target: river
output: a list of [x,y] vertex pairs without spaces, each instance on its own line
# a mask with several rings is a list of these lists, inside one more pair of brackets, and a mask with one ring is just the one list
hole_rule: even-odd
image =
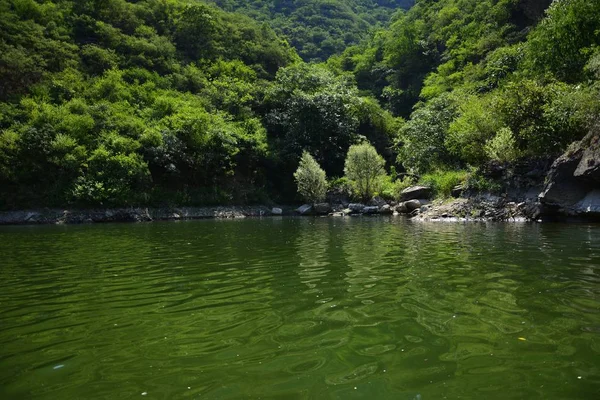
[[277,218],[68,226],[0,227],[0,398],[5,399],[404,399],[597,399],[600,395],[600,226],[585,224],[416,223],[400,218]]

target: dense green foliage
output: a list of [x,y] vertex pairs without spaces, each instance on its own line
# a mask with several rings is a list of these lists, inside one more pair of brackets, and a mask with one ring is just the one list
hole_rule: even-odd
[[401,129],[397,145],[398,161],[410,170],[421,173],[441,168],[453,168],[469,165],[478,166],[492,160],[510,162],[525,158],[550,157],[559,154],[569,143],[582,137],[600,114],[600,83],[598,79],[600,60],[600,1],[566,0],[552,1],[516,0],[421,0],[407,12],[397,17],[389,29],[379,32],[369,41],[346,50],[342,56],[333,57],[327,64],[341,74],[348,73],[355,78],[360,89],[377,97],[381,103],[395,114],[410,118]]
[[211,0],[227,11],[237,11],[242,12],[259,21],[263,21],[269,24],[295,47],[302,58],[307,61],[324,61],[332,55],[343,52],[348,46],[357,44],[366,37],[370,30],[388,22],[395,9],[409,9],[415,0],[283,0],[269,1],[227,0]]
[[197,204],[260,201],[267,195],[274,197],[288,196],[293,182],[292,173],[305,147],[319,150],[318,161],[329,160],[325,170],[341,173],[344,156],[349,146],[364,136],[379,142],[382,148],[391,148],[395,120],[373,100],[360,97],[351,84],[320,68],[303,65],[296,53],[267,26],[257,24],[244,15],[227,13],[205,3],[174,0],[150,0],[135,2],[120,0],[56,1],[0,0],[0,183],[3,189],[0,198],[2,207],[57,205]]
[[368,143],[361,143],[350,147],[345,162],[344,172],[346,177],[353,187],[357,196],[366,202],[370,200],[381,188],[383,181],[386,176],[384,159],[379,155],[374,147]]
[[[53,0],[0,0],[0,207],[22,208],[30,206],[243,203],[265,200],[293,201],[296,188],[293,176],[304,150],[312,154],[328,176],[342,177],[349,147],[368,140],[383,157],[391,176],[381,180],[380,192],[390,197],[409,182],[397,179],[395,170],[445,177],[432,179],[444,194],[456,179],[446,171],[476,169],[490,162],[510,163],[556,156],[600,119],[600,2],[581,0],[497,0],[420,0],[409,10],[396,12],[387,27],[322,64],[305,64],[290,45],[266,24],[198,0]],[[385,20],[391,9],[405,4],[392,1],[229,1],[216,1],[224,9],[242,11],[301,41],[295,44],[306,58],[322,58],[364,37],[340,21],[365,21],[372,27]],[[328,37],[339,45],[325,47]]]
[[305,151],[300,160],[298,168],[294,174],[294,178],[298,187],[298,191],[304,200],[310,203],[316,203],[324,200],[327,190],[327,184],[326,173],[309,153]]

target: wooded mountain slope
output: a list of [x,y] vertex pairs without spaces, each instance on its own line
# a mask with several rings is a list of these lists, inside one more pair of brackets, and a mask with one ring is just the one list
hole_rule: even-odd
[[211,0],[222,8],[228,11],[239,11],[257,20],[266,22],[285,38],[296,48],[300,56],[306,61],[324,61],[332,55],[340,53],[347,47],[358,43],[367,37],[371,30],[388,22],[396,10],[409,8],[414,4],[414,0],[268,0],[256,0],[252,1],[242,0]]
[[294,195],[291,176],[304,147],[320,153],[318,160],[327,165],[327,173],[341,175],[346,147],[367,136],[389,154],[394,119],[373,100],[359,96],[351,82],[320,67],[303,64],[293,49],[268,27],[239,14],[228,13],[201,2],[150,0],[133,2],[121,0],[54,1],[0,0],[0,200],[2,207],[17,208],[46,205],[208,204],[256,202],[268,196]]
[[[510,164],[554,157],[600,121],[600,2],[579,0],[493,0],[419,0],[409,11],[396,13],[389,26],[374,33],[371,38],[318,65],[304,63],[291,46],[267,25],[200,1],[172,0],[54,0],[0,0],[0,208],[20,208],[40,206],[192,205],[296,200],[293,173],[304,150],[312,154],[334,184],[343,187],[344,161],[350,145],[369,140],[384,157],[390,175],[378,193],[391,197],[405,182],[397,179],[395,171],[463,177],[476,175],[490,163]],[[316,2],[252,2],[285,13],[287,8]],[[367,3],[344,3],[355,13]]]
[[360,89],[377,97],[381,103],[395,114],[410,118],[401,129],[397,146],[400,164],[414,172],[482,165],[490,161],[511,162],[539,157],[552,157],[564,150],[569,143],[580,138],[597,122],[600,103],[599,88],[600,42],[600,2],[580,0],[541,0],[421,0],[406,13],[395,19],[389,29],[380,31],[369,41],[346,50],[342,56],[334,57],[329,61],[330,67],[343,74],[349,72],[355,79]]

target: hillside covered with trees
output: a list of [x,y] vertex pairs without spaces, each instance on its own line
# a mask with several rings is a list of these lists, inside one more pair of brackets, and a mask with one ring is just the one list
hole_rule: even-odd
[[202,204],[258,202],[269,196],[293,198],[295,191],[292,175],[304,148],[314,153],[330,174],[342,175],[345,149],[364,136],[373,141],[383,153],[390,147],[395,130],[394,119],[372,99],[360,96],[349,80],[320,67],[302,63],[293,49],[267,26],[242,15],[229,13],[201,2],[150,0],[135,3],[122,0],[60,1],[0,0],[0,179],[2,208],[18,208],[34,206],[164,204]]
[[403,9],[408,9],[414,4],[414,0],[276,0],[258,1],[236,0],[211,0],[225,10],[242,12],[256,20],[267,23],[293,46],[305,61],[324,61],[331,56],[345,50],[348,46],[357,44],[368,37],[371,30],[387,24],[396,10]]
[[[294,173],[304,152],[311,154],[335,186],[344,187],[345,160],[350,146],[369,141],[384,159],[387,175],[375,192],[392,198],[405,183],[395,173],[405,171],[430,179],[450,180],[445,187],[476,175],[490,163],[510,164],[555,157],[597,124],[600,113],[600,1],[575,0],[481,0],[419,0],[409,11],[396,11],[389,24],[321,64],[305,63],[285,37],[287,26],[311,32],[329,32],[335,17],[325,21],[314,17],[350,13],[374,26],[385,21],[402,2],[219,1],[159,0],[130,1],[122,0],[0,0],[0,208],[52,206],[194,205],[297,200]],[[339,52],[337,45],[330,51],[306,59]],[[312,41],[302,39],[301,51]],[[361,34],[343,44],[356,43]],[[354,32],[349,28],[339,27],[339,32]]]
[[360,91],[374,95],[389,111],[408,119],[400,130],[396,149],[399,154],[398,162],[413,172],[422,173],[437,169],[452,169],[479,166],[491,161],[508,162],[541,157],[556,157],[572,142],[582,138],[598,120],[600,109],[600,2],[579,0],[421,0],[405,14],[398,17],[388,30],[379,31],[370,41],[346,50],[342,56],[332,58],[328,64],[340,73],[350,73],[355,79]]

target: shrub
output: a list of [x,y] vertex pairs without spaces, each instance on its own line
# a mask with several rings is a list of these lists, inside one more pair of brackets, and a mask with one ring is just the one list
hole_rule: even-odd
[[370,200],[374,194],[380,190],[382,182],[386,175],[384,167],[385,163],[384,159],[379,155],[373,146],[368,143],[361,143],[363,144],[354,145],[350,147],[346,158],[344,170],[347,178],[351,183],[356,194],[364,201]]
[[427,171],[439,165],[447,164],[452,162],[445,143],[448,129],[456,115],[458,106],[455,99],[447,95],[442,95],[414,111],[408,121],[401,127],[399,137],[398,162],[402,163],[409,171],[418,173]]
[[419,182],[421,184],[431,186],[437,197],[450,197],[453,188],[467,181],[469,174],[468,172],[463,170],[453,171],[441,171],[439,170],[422,176]]
[[301,158],[298,168],[294,174],[294,177],[297,184],[299,194],[308,202],[315,203],[323,200],[325,197],[327,189],[327,182],[325,172],[308,152],[304,151]]
[[448,135],[446,138],[446,145],[452,154],[457,156],[466,163],[478,164],[485,160],[485,156],[484,148],[485,144],[502,126],[497,114],[494,111],[494,105],[495,99],[491,96],[478,97],[476,96],[471,96],[460,106],[460,116],[451,123],[448,130]]
[[505,127],[500,129],[494,138],[488,141],[485,146],[485,153],[489,159],[504,162],[508,162],[515,161],[519,156],[519,152],[517,148],[516,141],[512,132],[510,129]]
[[502,185],[496,181],[490,179],[481,174],[481,172],[477,170],[474,170],[469,173],[465,183],[466,183],[466,189],[482,192],[499,193],[502,189]]
[[386,176],[382,181],[382,185],[379,194],[381,197],[387,200],[399,200],[401,196],[401,192],[405,189],[409,187],[414,184],[414,178],[407,176],[403,177],[405,178],[393,180],[391,176]]

